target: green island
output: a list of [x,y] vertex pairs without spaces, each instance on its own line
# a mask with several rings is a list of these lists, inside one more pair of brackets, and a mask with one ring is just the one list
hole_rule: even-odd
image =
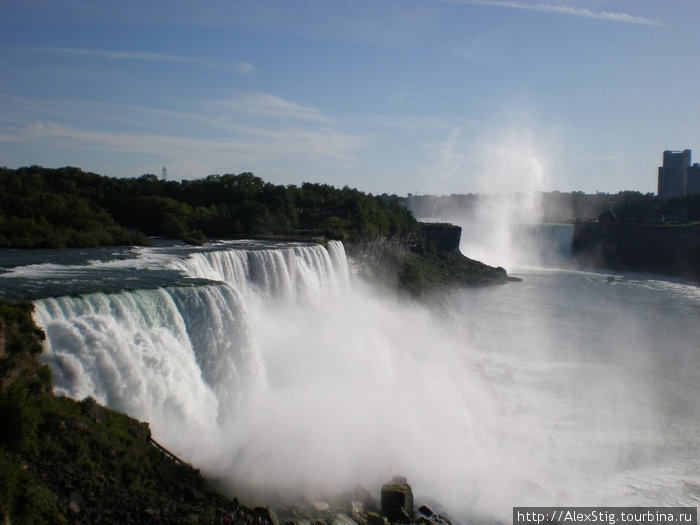
[[372,264],[363,264],[360,270],[368,276],[380,275],[402,291],[417,297],[451,285],[466,286],[500,283],[509,280],[504,269],[491,267],[463,256],[459,251],[459,227],[419,223],[396,195],[374,196],[346,186],[340,189],[325,184],[279,185],[268,183],[250,173],[215,175],[192,181],[164,181],[149,173],[137,178],[110,178],[71,167],[52,169],[32,166],[14,170],[0,168],[0,248],[57,248],[120,245],[149,245],[151,237],[163,237],[200,245],[211,239],[254,238],[322,242],[331,239],[343,241],[349,254]]
[[201,244],[208,238],[225,238],[270,236],[304,238],[319,236],[349,241],[412,231],[417,222],[393,195],[372,196],[348,187],[338,189],[325,184],[279,185],[268,183],[250,173],[215,175],[192,181],[163,181],[149,174],[136,178],[110,178],[71,167],[50,169],[33,166],[14,170],[2,168],[0,174],[0,247],[23,248],[55,248],[134,244],[148,244],[148,236],[161,236]]

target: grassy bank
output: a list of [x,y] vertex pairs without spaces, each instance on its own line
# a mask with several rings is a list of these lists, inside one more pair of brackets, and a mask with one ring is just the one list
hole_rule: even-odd
[[90,398],[78,402],[51,394],[50,370],[38,360],[43,334],[32,321],[32,304],[1,301],[0,306],[0,468],[0,522],[26,524],[99,523],[218,523],[227,502],[223,498],[209,489],[197,470],[167,455],[153,443],[148,425],[115,411],[102,407]]

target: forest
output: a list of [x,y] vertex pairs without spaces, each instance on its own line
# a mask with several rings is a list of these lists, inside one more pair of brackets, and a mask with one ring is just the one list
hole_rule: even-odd
[[[374,196],[346,186],[341,189],[324,184],[278,185],[267,182],[251,173],[212,175],[197,180],[163,181],[151,173],[134,178],[116,178],[83,171],[75,166],[53,169],[31,166],[16,169],[0,168],[0,248],[55,248],[118,245],[149,245],[151,236],[180,239],[192,244],[201,244],[210,239],[274,236],[278,238],[305,239],[323,238],[357,242],[420,230],[415,216],[436,217],[438,212],[467,211],[489,196],[472,194],[443,196],[411,196],[407,199],[385,194]],[[650,193],[625,191],[614,194],[595,194],[552,192],[538,194],[545,222],[566,222],[584,218],[648,223],[683,224],[700,221],[700,195],[662,200]]]
[[196,180],[164,181],[149,173],[136,178],[112,178],[70,167],[55,169],[33,166],[14,169],[0,168],[0,248],[55,248],[137,244],[148,245],[151,235],[181,240],[200,245],[208,239],[271,236],[284,236],[300,238],[324,237],[337,240],[356,241],[410,232],[416,229],[417,222],[396,196],[367,194],[347,186],[341,189],[324,184],[305,183],[285,186],[268,183],[251,173],[212,175]]
[[[686,224],[700,221],[700,195],[689,195],[684,197],[663,199],[652,193],[643,193],[635,191],[622,191],[615,193],[602,193],[588,194],[580,191],[566,192],[553,191],[530,194],[515,194],[507,196],[507,203],[519,205],[524,210],[535,203],[539,215],[538,219],[546,223],[569,223],[577,221],[614,220],[619,222],[657,224]],[[418,217],[461,216],[468,215],[471,211],[485,204],[497,210],[500,201],[504,199],[504,195],[472,194],[455,194],[446,196],[433,196],[429,195],[411,196],[406,200],[407,207]]]

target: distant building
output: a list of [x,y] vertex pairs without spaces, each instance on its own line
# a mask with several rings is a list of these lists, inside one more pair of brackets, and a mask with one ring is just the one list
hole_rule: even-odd
[[691,150],[686,149],[682,151],[674,151],[666,150],[663,154],[663,166],[658,168],[658,195],[663,198],[678,197],[686,195],[700,194],[700,164],[696,163],[691,165]]
[[162,171],[162,175],[161,180],[163,181],[167,181],[167,170],[165,166],[163,166]]
[[686,190],[688,195],[695,195],[700,194],[700,164],[695,163],[691,166],[687,168],[687,181]]

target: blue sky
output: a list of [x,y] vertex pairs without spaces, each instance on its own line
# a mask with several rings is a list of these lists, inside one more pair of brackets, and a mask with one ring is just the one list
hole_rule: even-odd
[[465,0],[286,1],[160,0],[138,1],[0,0],[0,165],[12,168],[34,164],[53,167],[70,165],[109,176],[137,176],[167,168],[169,179],[193,179],[212,174],[251,172],[273,183],[323,182],[375,193],[454,193],[540,190],[583,191],[656,190],[656,172],[663,150],[691,148],[700,162],[700,3],[696,0]]

